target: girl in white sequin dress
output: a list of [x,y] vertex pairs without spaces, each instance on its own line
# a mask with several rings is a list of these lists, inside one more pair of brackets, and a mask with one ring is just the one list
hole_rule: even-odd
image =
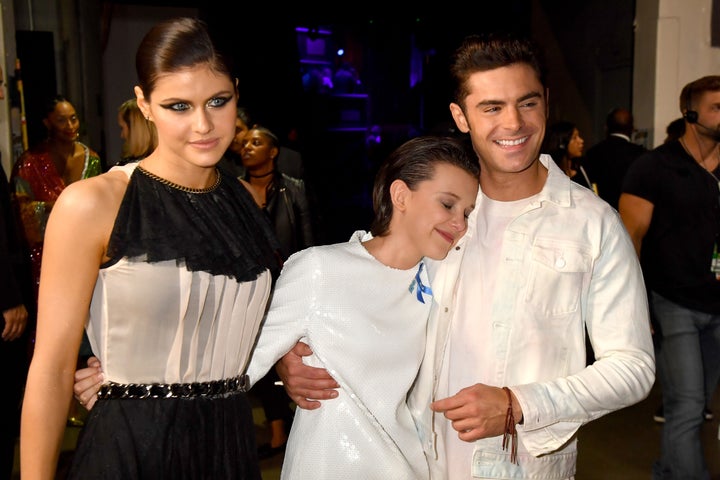
[[432,292],[424,267],[423,258],[443,259],[467,229],[467,216],[473,208],[478,187],[476,160],[461,144],[451,138],[419,137],[406,142],[390,155],[377,174],[373,195],[376,215],[369,233],[357,231],[348,242],[309,248],[293,255],[286,261],[273,293],[273,298],[248,370],[251,382],[256,381],[301,339],[309,345],[315,354],[303,360],[315,366],[327,369],[341,386],[338,399],[316,410],[297,409],[286,449],[282,471],[282,479],[328,480],[342,478],[372,480],[420,480],[428,477],[428,470],[422,447],[405,399],[418,371],[424,353],[426,322],[432,302]]

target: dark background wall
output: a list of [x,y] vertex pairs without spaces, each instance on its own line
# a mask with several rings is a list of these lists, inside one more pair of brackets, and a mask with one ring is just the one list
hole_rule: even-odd
[[[470,16],[461,11],[443,12],[436,8],[405,7],[402,13],[391,14],[367,8],[341,12],[320,8],[273,13],[253,7],[240,27],[235,19],[210,8],[200,8],[201,14],[237,55],[241,103],[248,104],[258,120],[269,125],[283,137],[295,126],[299,133],[299,146],[306,162],[307,182],[316,195],[328,242],[346,240],[354,229],[368,228],[372,212],[370,195],[373,178],[378,165],[391,149],[416,134],[447,129],[451,119],[448,111],[449,89],[446,85],[450,53],[467,33],[494,30],[529,31],[532,8],[528,0],[509,0],[501,4],[483,5],[483,14]],[[306,52],[307,35],[294,31],[299,25],[315,33],[313,41],[325,42],[327,67],[334,72],[343,61],[351,63],[361,82],[347,97],[335,90],[320,93],[303,86],[302,74],[312,70],[314,65],[303,62],[321,59]],[[341,60],[334,55],[339,47],[347,52]],[[237,30],[242,30],[243,45],[238,44]]]
[[[158,0],[145,2],[77,0],[58,9],[58,29],[55,46],[58,90],[70,94],[86,126],[84,140],[101,152],[107,165],[115,164],[119,143],[115,117],[117,106],[132,93],[134,82],[134,52],[142,36],[158,18],[195,13],[206,21],[235,60],[241,103],[249,107],[256,121],[267,125],[288,143],[287,135],[295,129],[299,136],[292,144],[302,151],[310,185],[318,200],[318,209],[327,227],[326,241],[343,241],[355,228],[367,228],[371,214],[370,187],[377,164],[393,148],[411,136],[430,131],[445,131],[452,126],[449,114],[448,60],[452,51],[466,34],[490,31],[516,31],[530,34],[545,48],[550,73],[550,121],[565,119],[576,122],[588,146],[602,138],[605,114],[614,106],[631,106],[634,2],[622,0],[507,0],[501,3],[483,2],[477,9],[457,6],[404,7],[401,13],[386,13],[384,7],[366,3],[339,8],[308,6],[281,7],[273,3],[243,5],[213,0]],[[334,71],[342,60],[334,56],[335,48],[345,48],[344,60],[353,65],[362,83],[352,95],[313,91],[303,85],[303,75],[312,69],[303,40],[295,27],[303,27],[328,43],[323,61]],[[15,17],[23,16],[26,3],[16,0]],[[18,36],[18,52],[23,42]]]

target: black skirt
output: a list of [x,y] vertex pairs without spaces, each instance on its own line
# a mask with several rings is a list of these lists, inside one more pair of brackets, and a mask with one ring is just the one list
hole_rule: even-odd
[[200,396],[188,398],[106,399],[98,400],[91,411],[79,436],[68,479],[113,479],[122,480],[143,479],[204,480],[261,479],[256,447],[255,430],[251,407],[246,393],[237,392],[215,396]]

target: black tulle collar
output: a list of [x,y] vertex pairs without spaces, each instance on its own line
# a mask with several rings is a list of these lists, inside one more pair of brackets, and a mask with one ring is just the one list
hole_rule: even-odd
[[275,277],[280,267],[278,244],[267,217],[256,205],[251,196],[231,172],[220,170],[221,181],[213,191],[198,193],[182,191],[165,182],[144,174],[135,168],[131,176],[113,229],[108,248],[108,255],[113,263],[123,257],[144,257],[149,263],[174,259],[192,271],[205,271],[215,275],[227,275],[242,281],[254,280],[263,270],[270,269]]

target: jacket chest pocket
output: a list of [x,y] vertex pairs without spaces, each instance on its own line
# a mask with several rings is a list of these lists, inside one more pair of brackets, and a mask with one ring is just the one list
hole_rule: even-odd
[[579,307],[584,281],[592,266],[592,259],[588,252],[576,244],[570,245],[554,244],[539,241],[532,247],[529,276],[525,299],[532,307],[536,311],[547,317],[564,315],[576,312]]

